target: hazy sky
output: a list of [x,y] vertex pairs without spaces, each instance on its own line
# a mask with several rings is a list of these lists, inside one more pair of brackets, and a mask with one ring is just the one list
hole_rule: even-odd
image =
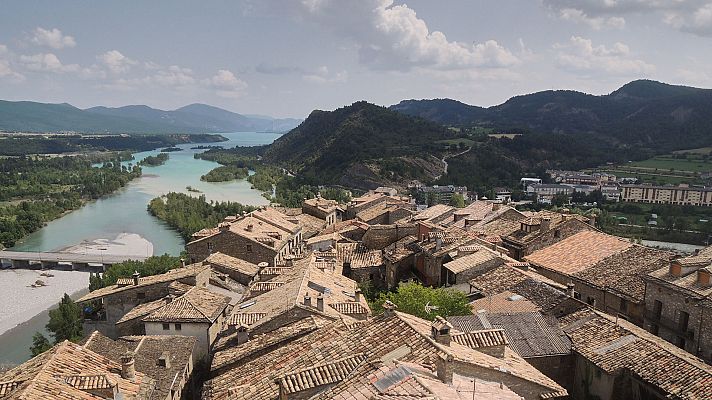
[[168,110],[199,101],[239,112],[304,118],[312,109],[333,109],[362,99],[388,106],[403,99],[447,97],[482,106],[498,104],[514,95],[549,89],[574,89],[597,94],[608,93],[632,79],[645,78],[712,88],[712,0],[414,0],[410,1],[374,0],[79,1],[50,1],[3,0],[0,9],[0,99],[71,103],[77,106],[144,104]]

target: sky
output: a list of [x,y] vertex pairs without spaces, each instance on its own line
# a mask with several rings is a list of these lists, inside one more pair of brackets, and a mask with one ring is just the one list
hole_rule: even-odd
[[404,99],[449,98],[484,107],[499,104],[512,96],[550,89],[572,89],[594,94],[607,94],[633,79],[645,79],[712,88],[712,0],[370,0],[199,0],[45,1],[3,0],[0,9],[0,99],[69,103],[81,108],[141,104],[171,110],[192,103],[206,103],[244,114],[305,118],[314,109],[330,110],[362,100],[388,106]]

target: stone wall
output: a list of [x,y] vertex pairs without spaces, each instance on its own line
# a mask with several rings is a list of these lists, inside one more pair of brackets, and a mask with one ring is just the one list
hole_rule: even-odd
[[389,225],[372,225],[364,234],[362,240],[365,246],[370,249],[383,249],[389,245],[409,235],[417,236],[417,226],[414,224],[393,224]]
[[268,262],[270,266],[274,266],[281,249],[272,249],[229,231],[224,231],[199,241],[189,243],[185,246],[191,263],[202,261],[214,252],[218,252],[256,264],[263,262]]

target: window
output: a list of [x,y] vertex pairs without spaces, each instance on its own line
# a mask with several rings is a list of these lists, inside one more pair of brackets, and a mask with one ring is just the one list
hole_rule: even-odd
[[137,295],[137,299],[142,300],[146,298],[146,294],[143,292],[138,292]]
[[654,319],[659,320],[661,316],[663,306],[661,301],[655,299],[653,311],[653,315]]
[[214,248],[214,244],[210,242],[208,242],[207,245],[207,249],[212,252],[213,248]]
[[246,247],[246,251],[249,252],[247,253],[252,252],[252,246],[251,244],[247,244]]
[[686,340],[682,337],[678,336],[676,345],[682,349],[685,349],[686,345]]
[[162,326],[163,330],[170,330],[170,324],[166,323],[163,323]]
[[181,331],[182,329],[182,325],[180,323],[176,323],[175,322],[174,327],[176,331]]
[[689,322],[689,315],[687,312],[681,311],[679,316],[678,323],[678,327],[680,331],[687,331]]

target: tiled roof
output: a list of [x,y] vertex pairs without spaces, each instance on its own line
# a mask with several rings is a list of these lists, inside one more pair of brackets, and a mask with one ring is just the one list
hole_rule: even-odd
[[623,251],[633,246],[628,240],[609,235],[596,231],[582,231],[552,245],[526,256],[525,260],[536,266],[566,274],[574,274],[594,265],[606,258]]
[[299,370],[278,378],[280,384],[285,390],[289,394],[295,393],[321,386],[338,383],[344,379],[363,362],[367,359],[363,353],[358,353],[324,364],[317,365],[307,368]]
[[383,256],[381,250],[371,250],[361,243],[339,243],[337,246],[337,257],[341,263],[349,262],[352,269],[365,268],[384,265]]
[[248,312],[242,313],[238,312],[231,315],[228,321],[228,325],[235,326],[249,326],[253,324],[263,318],[267,315],[267,313],[261,312]]
[[700,285],[698,281],[697,271],[704,268],[712,273],[712,245],[701,250],[695,255],[675,260],[675,262],[681,265],[682,269],[680,276],[675,276],[671,274],[669,264],[662,267],[650,273],[647,277],[659,280],[665,283],[676,287],[694,297],[709,299],[712,294],[712,285]]
[[536,304],[528,300],[522,295],[508,291],[504,291],[504,292],[476,300],[470,303],[473,312],[477,312],[481,310],[485,310],[489,313],[493,313],[497,314],[502,313],[514,313],[540,311],[540,308]]
[[[507,238],[522,243],[526,243],[535,239],[545,233],[563,226],[570,226],[577,223],[581,229],[589,229],[593,230],[593,228],[588,228],[588,219],[577,214],[564,214],[547,211],[540,211],[531,215],[525,220],[519,222],[535,226],[539,226],[540,227],[529,232],[519,230],[510,234]],[[549,229],[545,230],[541,229],[542,220],[545,218],[549,220]]]
[[[87,349],[99,353],[116,362],[120,362],[121,357],[130,351],[135,355],[135,367],[137,371],[145,374],[155,380],[157,387],[149,399],[154,400],[164,400],[172,390],[181,390],[185,388],[178,387],[184,374],[189,367],[197,339],[192,336],[128,336],[113,340],[94,331],[82,346]],[[167,357],[169,362],[167,366],[158,365],[158,360],[163,357]]]
[[120,374],[121,368],[120,364],[90,350],[69,341],[65,341],[56,345],[51,349],[12,369],[0,376],[0,391],[4,391],[3,399],[42,400],[46,399],[61,400],[98,400],[103,398],[88,391],[91,385],[117,387],[120,394],[127,399],[148,399],[155,388],[155,381],[141,372],[137,372],[135,381],[123,379]]
[[645,284],[643,277],[649,273],[669,264],[669,261],[674,254],[669,252],[638,245],[635,245],[621,252],[610,256],[600,261],[594,265],[572,275],[596,287],[613,292],[636,302],[643,302],[645,294]]
[[285,273],[292,269],[290,268],[292,267],[266,267],[261,270],[260,273],[261,276],[272,275],[280,275]]
[[337,303],[333,303],[329,305],[340,313],[350,315],[365,314],[369,314],[369,310],[360,303],[356,302],[341,302]]
[[137,305],[117,321],[116,324],[119,324],[143,317],[162,307],[167,304],[167,299],[160,299],[155,301],[154,301]]
[[455,212],[456,208],[448,205],[440,204],[436,204],[414,215],[413,219],[417,221],[432,221],[436,223],[440,222],[442,219],[452,215]]
[[249,262],[218,252],[212,254],[205,260],[207,263],[231,270],[250,276],[256,276],[259,270],[258,266]]
[[501,346],[507,345],[508,342],[503,329],[490,329],[486,330],[481,330],[463,333],[453,334],[452,339],[457,343],[474,349],[486,347]]
[[208,269],[208,266],[197,263],[181,268],[174,269],[162,274],[144,277],[140,279],[138,286],[132,285],[124,286],[114,285],[98,289],[90,292],[78,300],[78,302],[84,302],[100,298],[127,290],[133,289],[137,287],[144,287],[183,279],[195,276]]
[[671,344],[624,320],[616,320],[611,317],[597,311],[585,309],[568,316],[562,323],[562,328],[572,340],[574,350],[607,373],[616,375],[626,370],[637,379],[657,387],[666,397],[687,400],[706,400],[712,398],[712,367],[701,360]]
[[150,322],[178,322],[213,323],[225,309],[230,302],[231,298],[220,294],[211,292],[207,289],[200,287],[195,287],[182,296],[165,305],[148,315],[143,321]]
[[278,281],[266,281],[262,282],[256,282],[250,286],[250,292],[267,292],[275,289],[284,285],[286,282]]
[[483,264],[493,260],[499,257],[497,253],[489,249],[487,249],[481,246],[463,246],[471,249],[466,251],[473,251],[472,253],[458,258],[442,265],[447,269],[456,274],[475,268]]

